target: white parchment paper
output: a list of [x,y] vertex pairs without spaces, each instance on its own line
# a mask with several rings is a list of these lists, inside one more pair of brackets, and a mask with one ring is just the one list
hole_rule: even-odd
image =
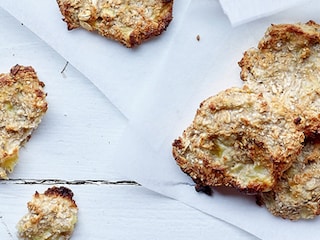
[[222,7],[225,13],[229,17],[230,22],[233,26],[237,26],[251,21],[277,13],[305,3],[305,4],[309,1],[307,0],[267,0],[262,2],[261,0],[240,0],[236,1],[232,0],[219,0]]

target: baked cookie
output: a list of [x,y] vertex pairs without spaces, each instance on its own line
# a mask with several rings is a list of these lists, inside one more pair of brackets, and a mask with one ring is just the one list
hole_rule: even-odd
[[276,216],[279,216],[283,218],[292,220],[307,219],[311,219],[320,214],[320,138],[316,139],[308,139],[305,144],[301,153],[288,170],[284,172],[279,181],[276,185],[270,192],[262,193],[258,196],[258,202],[265,205],[270,212]]
[[193,179],[196,184],[202,186],[223,186],[234,187],[242,191],[253,193],[270,191],[284,171],[288,169],[301,150],[304,139],[303,133],[297,130],[291,116],[283,110],[281,104],[266,101],[262,94],[257,94],[245,88],[230,88],[215,95],[202,102],[191,125],[183,132],[182,136],[175,140],[173,144],[173,155],[180,168]]
[[312,21],[305,23],[271,25],[259,43],[257,48],[248,49],[239,63],[241,70],[241,77],[253,92],[262,92],[266,99],[273,99],[277,98],[279,102],[283,103],[286,108],[294,114],[295,123],[299,129],[309,136],[320,131],[320,116],[319,112],[320,106],[320,26]]
[[28,213],[21,219],[17,225],[19,239],[30,240],[34,240],[38,239],[45,240],[65,240],[70,239],[77,221],[78,208],[73,198],[73,192],[69,189],[65,187],[53,187],[46,190],[43,194],[35,193],[32,200],[28,204],[29,213]]
[[172,16],[173,0],[95,0],[57,0],[61,12],[67,25],[69,30],[80,27],[90,31],[96,31],[101,35],[119,42],[129,48],[139,45],[144,41],[150,38],[161,34],[167,27],[173,18]]
[[47,110],[46,94],[43,89],[45,84],[39,80],[33,67],[17,65],[11,68],[10,73],[0,74],[0,107],[3,111],[0,111],[0,178],[7,178],[7,174],[13,170],[18,158],[19,148],[28,141],[34,129],[36,129],[40,123],[42,118]]

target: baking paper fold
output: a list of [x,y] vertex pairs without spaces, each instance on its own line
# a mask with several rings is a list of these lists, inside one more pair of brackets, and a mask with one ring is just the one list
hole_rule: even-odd
[[311,19],[320,22],[318,15],[320,7],[317,1],[311,1],[298,7],[294,7],[280,13],[243,24],[235,28],[231,25],[218,0],[175,0],[175,18],[163,35],[142,45],[136,49],[127,49],[119,44],[82,30],[75,30],[68,32],[55,2],[28,0],[22,1],[12,0],[1,2],[3,7],[32,30],[92,81],[125,115],[129,122],[117,149],[114,153],[114,167],[119,173],[131,180],[135,180],[147,188],[178,200],[215,217],[239,227],[261,239],[316,239],[319,232],[318,228],[319,220],[293,222],[274,217],[265,209],[257,206],[254,199],[226,189],[219,189],[210,197],[194,191],[194,185],[190,178],[180,171],[171,154],[171,143],[191,122],[200,102],[210,96],[229,87],[242,85],[239,76],[240,70],[237,63],[248,48],[256,46],[268,26],[273,23],[286,23],[305,22]]

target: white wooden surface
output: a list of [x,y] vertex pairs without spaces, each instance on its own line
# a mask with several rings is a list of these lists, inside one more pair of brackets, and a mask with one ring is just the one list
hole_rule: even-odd
[[0,30],[0,72],[6,72],[16,63],[34,66],[38,73],[40,79],[45,82],[48,94],[49,110],[42,123],[25,147],[21,149],[19,162],[9,180],[0,180],[0,239],[16,239],[16,223],[27,211],[27,203],[31,198],[35,191],[41,192],[54,185],[63,185],[73,190],[79,209],[79,220],[72,239],[215,239],[215,235],[222,239],[248,239],[249,235],[225,223],[200,212],[181,203],[150,191],[134,182],[134,179],[123,179],[112,167],[112,162],[111,153],[118,142],[126,124],[126,120],[118,110],[80,73],[69,64],[63,73],[61,72],[67,61],[61,57],[32,33],[21,23],[12,17],[0,7],[0,21],[2,26]]

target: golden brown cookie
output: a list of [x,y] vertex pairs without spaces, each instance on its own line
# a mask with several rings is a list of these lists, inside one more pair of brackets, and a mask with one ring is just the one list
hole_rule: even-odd
[[277,98],[289,111],[293,112],[297,127],[309,136],[320,131],[320,116],[319,112],[320,106],[320,25],[310,21],[304,24],[300,23],[296,24],[275,24],[270,26],[256,48],[252,48],[246,51],[239,64],[241,68],[241,78],[254,92],[262,92],[267,99],[273,99]]
[[36,129],[47,110],[46,94],[43,89],[44,83],[39,80],[33,68],[28,66],[15,65],[10,71],[10,73],[0,74],[0,107],[3,111],[0,111],[0,178],[7,178],[7,174],[13,170],[18,158],[19,148],[28,141],[34,129]]
[[203,186],[225,186],[234,187],[242,191],[251,192],[259,192],[270,191],[276,183],[278,178],[292,163],[301,149],[304,135],[297,130],[290,115],[286,113],[278,103],[267,102],[263,95],[252,92],[245,87],[243,89],[237,88],[228,89],[217,94],[202,102],[192,123],[173,144],[173,155],[180,168],[192,178],[196,184]]
[[159,35],[164,31],[165,31],[172,19],[173,0],[146,0],[142,1],[130,0],[57,0],[61,12],[67,25],[69,30],[76,28],[81,27],[89,31],[96,31],[101,35],[117,41],[130,48],[139,45],[146,40]]
[[77,221],[78,208],[73,198],[73,192],[69,189],[65,187],[53,187],[46,190],[43,194],[35,193],[32,200],[28,204],[29,212],[21,219],[17,225],[18,233],[20,239],[29,240],[41,239],[42,240],[46,239],[55,240],[65,240],[70,239]]
[[308,139],[301,153],[288,170],[284,172],[279,181],[272,191],[260,194],[258,197],[258,201],[266,206],[269,211],[276,216],[279,216],[286,219],[296,220],[303,219],[311,219],[320,214],[320,139]]

